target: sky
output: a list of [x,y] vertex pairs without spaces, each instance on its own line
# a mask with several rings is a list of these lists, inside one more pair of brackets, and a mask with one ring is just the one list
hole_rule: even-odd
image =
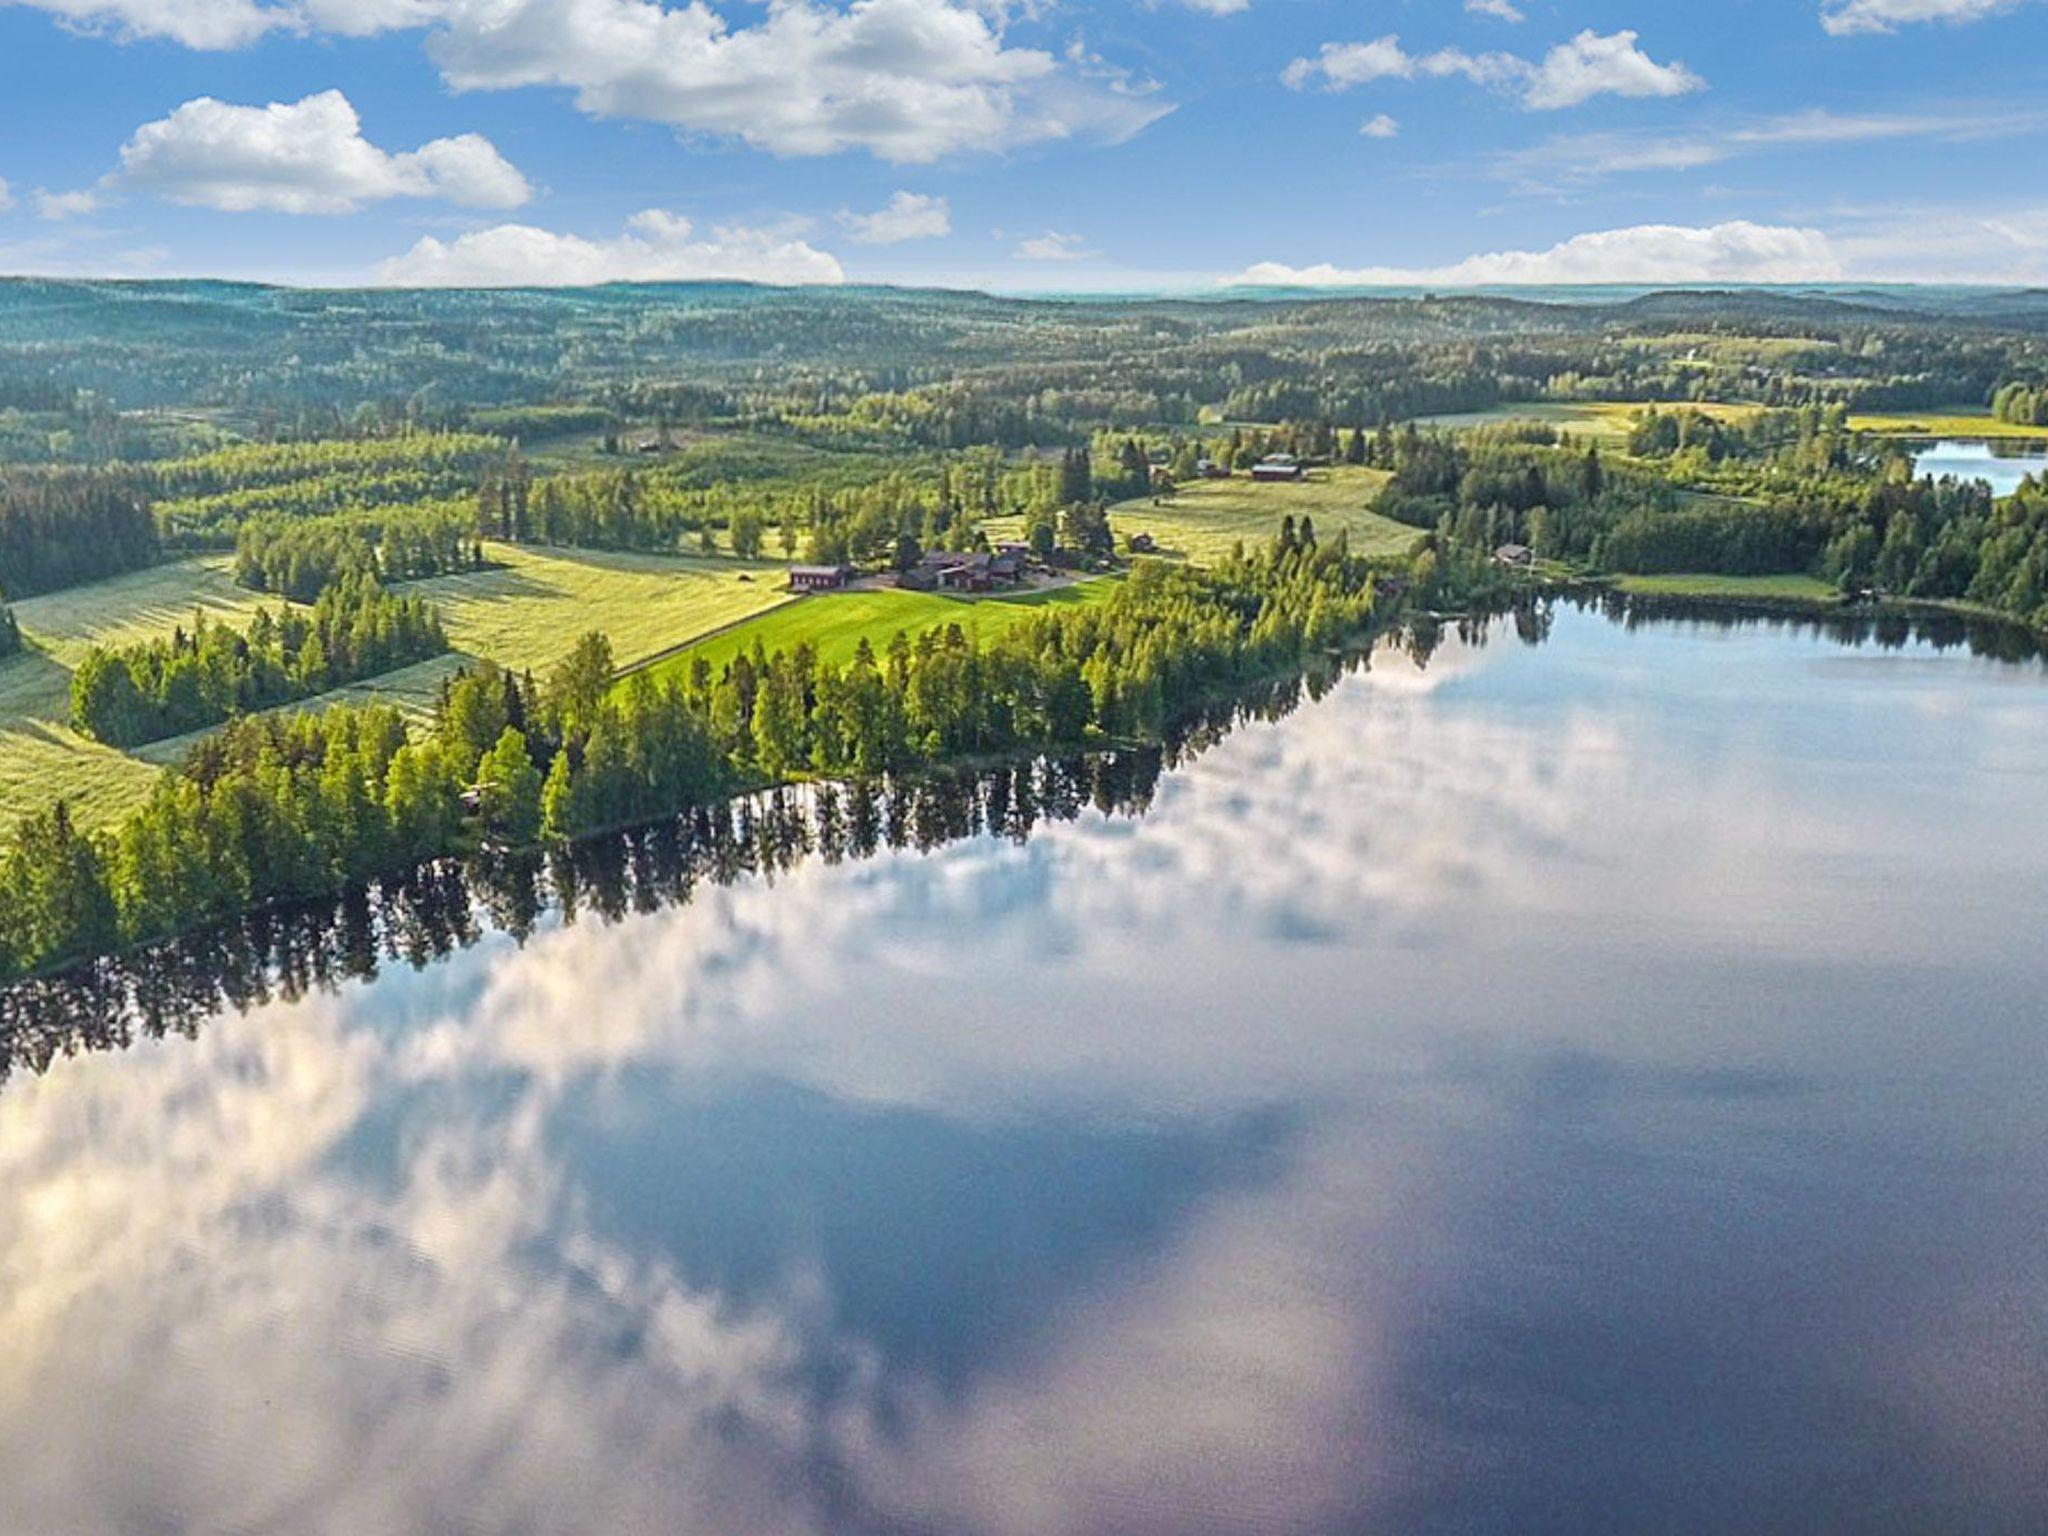
[[1916,281],[2048,284],[2048,190],[2036,173],[2048,136],[2048,0],[888,0],[0,0],[0,273],[244,278],[313,285],[570,283],[714,278],[971,286],[1009,292],[1194,290],[1239,284],[1420,285]]

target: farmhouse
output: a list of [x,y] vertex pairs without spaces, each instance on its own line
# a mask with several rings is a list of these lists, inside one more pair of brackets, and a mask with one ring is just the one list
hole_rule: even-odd
[[1525,545],[1511,543],[1499,546],[1495,552],[1494,560],[1501,565],[1517,568],[1526,568],[1533,566],[1535,557],[1532,550]]
[[1289,454],[1276,454],[1265,457],[1252,467],[1252,477],[1255,482],[1265,483],[1286,482],[1298,482],[1306,479],[1306,470],[1299,460]]
[[810,593],[843,589],[851,579],[852,571],[844,565],[825,566],[792,566],[789,575],[789,590],[798,593]]

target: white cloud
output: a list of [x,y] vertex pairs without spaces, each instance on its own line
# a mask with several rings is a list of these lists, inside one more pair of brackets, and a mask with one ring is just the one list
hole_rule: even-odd
[[0,212],[4,212],[14,207],[14,199],[9,184],[4,178],[0,178]]
[[259,5],[253,0],[0,0],[0,4],[26,5],[45,12],[75,29],[103,33],[119,39],[167,39],[197,50],[222,50],[246,47],[271,30],[292,25],[294,16],[287,10]]
[[1283,73],[1283,82],[1297,91],[1319,83],[1324,90],[1341,91],[1382,79],[1461,76],[1482,84],[1499,83],[1526,75],[1530,65],[1508,53],[1470,54],[1452,47],[1424,55],[1412,55],[1404,50],[1397,35],[1390,34],[1366,43],[1325,43],[1315,58],[1296,58]]
[[1831,36],[1894,32],[1899,25],[1939,21],[1960,25],[2014,10],[2026,0],[1825,0],[1821,15],[1822,25]]
[[38,212],[43,219],[58,222],[96,212],[99,202],[99,195],[91,189],[82,189],[65,192],[53,192],[40,188],[34,193]]
[[1361,135],[1379,139],[1390,139],[1396,137],[1400,131],[1398,122],[1392,115],[1380,113],[1366,121],[1360,128]]
[[1528,284],[1621,283],[1669,284],[1834,281],[1843,277],[1843,266],[1826,235],[1815,229],[1735,221],[1707,227],[1647,225],[1581,234],[1545,250],[1489,252],[1438,268],[1369,267],[1346,269],[1329,264],[1300,268],[1270,262],[1255,265],[1229,281],[1245,284],[1300,286],[1432,286],[1455,287]]
[[1528,110],[1552,110],[1577,105],[1605,93],[1632,98],[1675,96],[1704,88],[1705,82],[1681,63],[1659,64],[1638,48],[1638,34],[1630,29],[1603,36],[1589,29],[1550,50],[1538,64],[1506,52],[1469,53],[1452,47],[1420,55],[1406,52],[1396,34],[1363,43],[1325,43],[1315,57],[1296,58],[1281,75],[1285,85],[1298,90],[1317,85],[1328,91],[1342,91],[1378,80],[1461,77],[1482,85],[1512,86]]
[[838,218],[856,244],[887,245],[913,240],[943,237],[951,233],[950,208],[945,197],[897,191],[883,208],[865,215],[843,210]]
[[844,10],[806,0],[776,0],[759,24],[734,28],[702,2],[674,9],[642,0],[439,0],[444,12],[428,46],[448,83],[460,91],[549,85],[570,88],[586,113],[660,121],[683,130],[732,137],[779,155],[816,155],[861,148],[893,162],[929,162],[944,155],[1082,136],[1125,138],[1171,109],[1151,92],[1090,58],[1059,60],[1041,50],[1006,46],[1001,20],[962,0],[857,0]]
[[390,154],[365,140],[356,110],[340,91],[327,91],[296,102],[243,107],[204,97],[184,103],[167,118],[142,125],[122,148],[120,178],[128,185],[181,202],[230,211],[266,210],[304,214],[347,214],[369,203],[397,197],[438,197],[463,206],[499,209],[521,206],[532,194],[525,180],[485,138],[472,134],[436,140],[409,152]]
[[123,37],[163,37],[197,48],[242,48],[274,30],[362,35],[398,28],[428,28],[427,51],[456,90],[561,86],[590,114],[652,120],[689,132],[728,136],[780,155],[814,155],[860,148],[890,161],[922,163],[962,151],[995,151],[1029,143],[1091,136],[1113,141],[1127,138],[1172,109],[1153,87],[1092,56],[1008,45],[1005,34],[1010,6],[998,0],[774,0],[754,25],[734,26],[706,0],[671,6],[658,0],[275,0],[0,0],[36,6],[69,22]]
[[584,286],[615,282],[653,282],[729,280],[782,284],[830,284],[844,281],[838,260],[799,239],[791,229],[730,225],[715,227],[707,238],[696,238],[689,219],[650,209],[634,216],[617,238],[597,240],[511,223],[464,234],[450,242],[427,236],[406,253],[381,263],[377,276],[385,283],[408,286]]
[[1015,255],[1020,259],[1034,261],[1069,261],[1083,259],[1100,253],[1088,249],[1082,236],[1049,231],[1041,235],[1024,239],[1016,246]]
[[1465,0],[1465,10],[1469,13],[1488,16],[1512,23],[1522,23],[1526,18],[1524,13],[1508,0]]
[[1628,98],[1672,97],[1703,89],[1705,82],[1681,63],[1658,64],[1637,47],[1638,33],[1625,29],[1604,37],[1589,29],[1549,51],[1529,83],[1524,99],[1529,109],[1548,110],[1574,106],[1599,95],[1610,94]]
[[1177,0],[1184,6],[1213,15],[1226,15],[1242,13],[1249,8],[1250,0]]

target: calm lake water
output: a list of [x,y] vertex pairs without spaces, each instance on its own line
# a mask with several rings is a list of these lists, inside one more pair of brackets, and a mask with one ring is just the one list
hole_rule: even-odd
[[1915,476],[1941,478],[1979,479],[1988,482],[1996,496],[2011,495],[2028,475],[2048,479],[2048,455],[2038,443],[1996,443],[1946,440],[1935,443],[1915,454]]
[[1248,725],[1158,781],[1143,816],[1085,809],[1020,841],[986,835],[699,885],[689,903],[490,936],[439,961],[11,1075],[0,1098],[0,1531],[23,1532],[1173,1533],[2036,1533],[2048,1528],[2047,674],[1923,646],[1853,648],[1791,629],[1619,624],[1561,609],[1546,643],[1447,643],[1422,670],[1393,649],[1279,722]]

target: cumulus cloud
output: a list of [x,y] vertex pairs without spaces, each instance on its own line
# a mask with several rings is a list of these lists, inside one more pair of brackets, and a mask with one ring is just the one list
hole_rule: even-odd
[[1512,23],[1520,23],[1526,19],[1524,13],[1508,0],[1465,0],[1464,9],[1469,13],[1488,16]]
[[897,191],[883,208],[865,215],[843,210],[838,218],[856,244],[887,245],[913,240],[943,237],[951,233],[950,208],[945,197]]
[[1820,16],[1825,31],[1836,36],[1864,33],[1890,33],[1901,25],[1937,21],[1959,24],[1976,21],[2017,9],[2026,0],[1826,0]]
[[591,239],[520,224],[507,224],[468,233],[448,242],[430,236],[377,268],[380,281],[403,286],[585,286],[615,282],[748,281],[774,284],[833,284],[844,280],[837,259],[803,241],[791,229],[722,225],[700,238],[689,219],[656,209],[635,214],[615,239]]
[[184,203],[231,211],[266,210],[300,214],[348,214],[371,202],[400,197],[436,197],[468,207],[500,209],[520,206],[532,195],[526,180],[485,138],[472,134],[436,140],[410,152],[389,153],[365,140],[355,108],[340,91],[327,91],[296,102],[243,107],[204,97],[184,103],[168,117],[140,126],[121,151],[121,182]]
[[1825,234],[1815,229],[1734,221],[1706,227],[1647,225],[1581,234],[1545,250],[1483,253],[1447,266],[1424,268],[1380,266],[1347,269],[1328,264],[1299,268],[1272,262],[1257,264],[1230,280],[1241,284],[1328,286],[1424,285],[1450,287],[1529,284],[1622,283],[1674,284],[1830,281],[1844,277],[1843,266]]
[[1705,82],[1681,63],[1658,64],[1637,46],[1638,34],[1630,29],[1603,36],[1587,29],[1568,42],[1552,48],[1534,72],[1523,100],[1530,109],[1545,110],[1574,106],[1599,95],[1610,94],[1628,98],[1653,98],[1678,96],[1704,88]]
[[1120,141],[1172,110],[1154,88],[1098,58],[1071,50],[1064,57],[1007,42],[1008,5],[992,0],[778,0],[752,25],[734,25],[706,0],[671,6],[659,0],[273,0],[0,0],[36,6],[70,23],[123,38],[159,37],[210,50],[243,47],[276,30],[361,36],[394,29],[426,29],[428,51],[448,84],[459,91],[553,86],[569,90],[586,113],[657,121],[687,132],[733,137],[780,155],[813,155],[858,148],[897,162],[928,162],[946,155],[1086,136]]
[[246,47],[271,30],[292,25],[294,16],[285,9],[256,4],[256,0],[0,0],[0,4],[25,5],[45,12],[75,29],[106,34],[121,40],[166,39],[196,50],[222,50]]
[[1021,239],[1014,252],[1019,259],[1033,261],[1060,262],[1082,259],[1099,253],[1087,248],[1083,237],[1076,234],[1048,231],[1042,235]]
[[1325,43],[1316,56],[1297,58],[1283,72],[1283,82],[1297,91],[1315,86],[1330,91],[1342,91],[1379,80],[1462,77],[1478,84],[1512,88],[1529,110],[1553,110],[1574,106],[1603,94],[1633,98],[1677,96],[1704,88],[1706,82],[1679,61],[1661,65],[1638,47],[1639,33],[1625,29],[1604,36],[1589,29],[1553,48],[1537,63],[1506,52],[1470,53],[1457,47],[1412,55],[1393,33],[1370,42]]
[[999,16],[962,0],[857,0],[844,10],[806,0],[779,0],[756,25],[734,27],[702,2],[676,9],[639,0],[442,0],[443,13],[428,46],[448,83],[460,91],[547,85],[568,88],[586,113],[658,121],[687,131],[732,137],[779,155],[818,155],[859,148],[893,162],[925,163],[949,154],[1082,136],[1126,138],[1170,109],[1156,94],[1089,57],[1060,60],[1043,50],[1008,46]]
[[1365,122],[1360,129],[1361,135],[1372,138],[1389,139],[1396,137],[1399,132],[1399,125],[1397,120],[1389,114],[1380,113]]

